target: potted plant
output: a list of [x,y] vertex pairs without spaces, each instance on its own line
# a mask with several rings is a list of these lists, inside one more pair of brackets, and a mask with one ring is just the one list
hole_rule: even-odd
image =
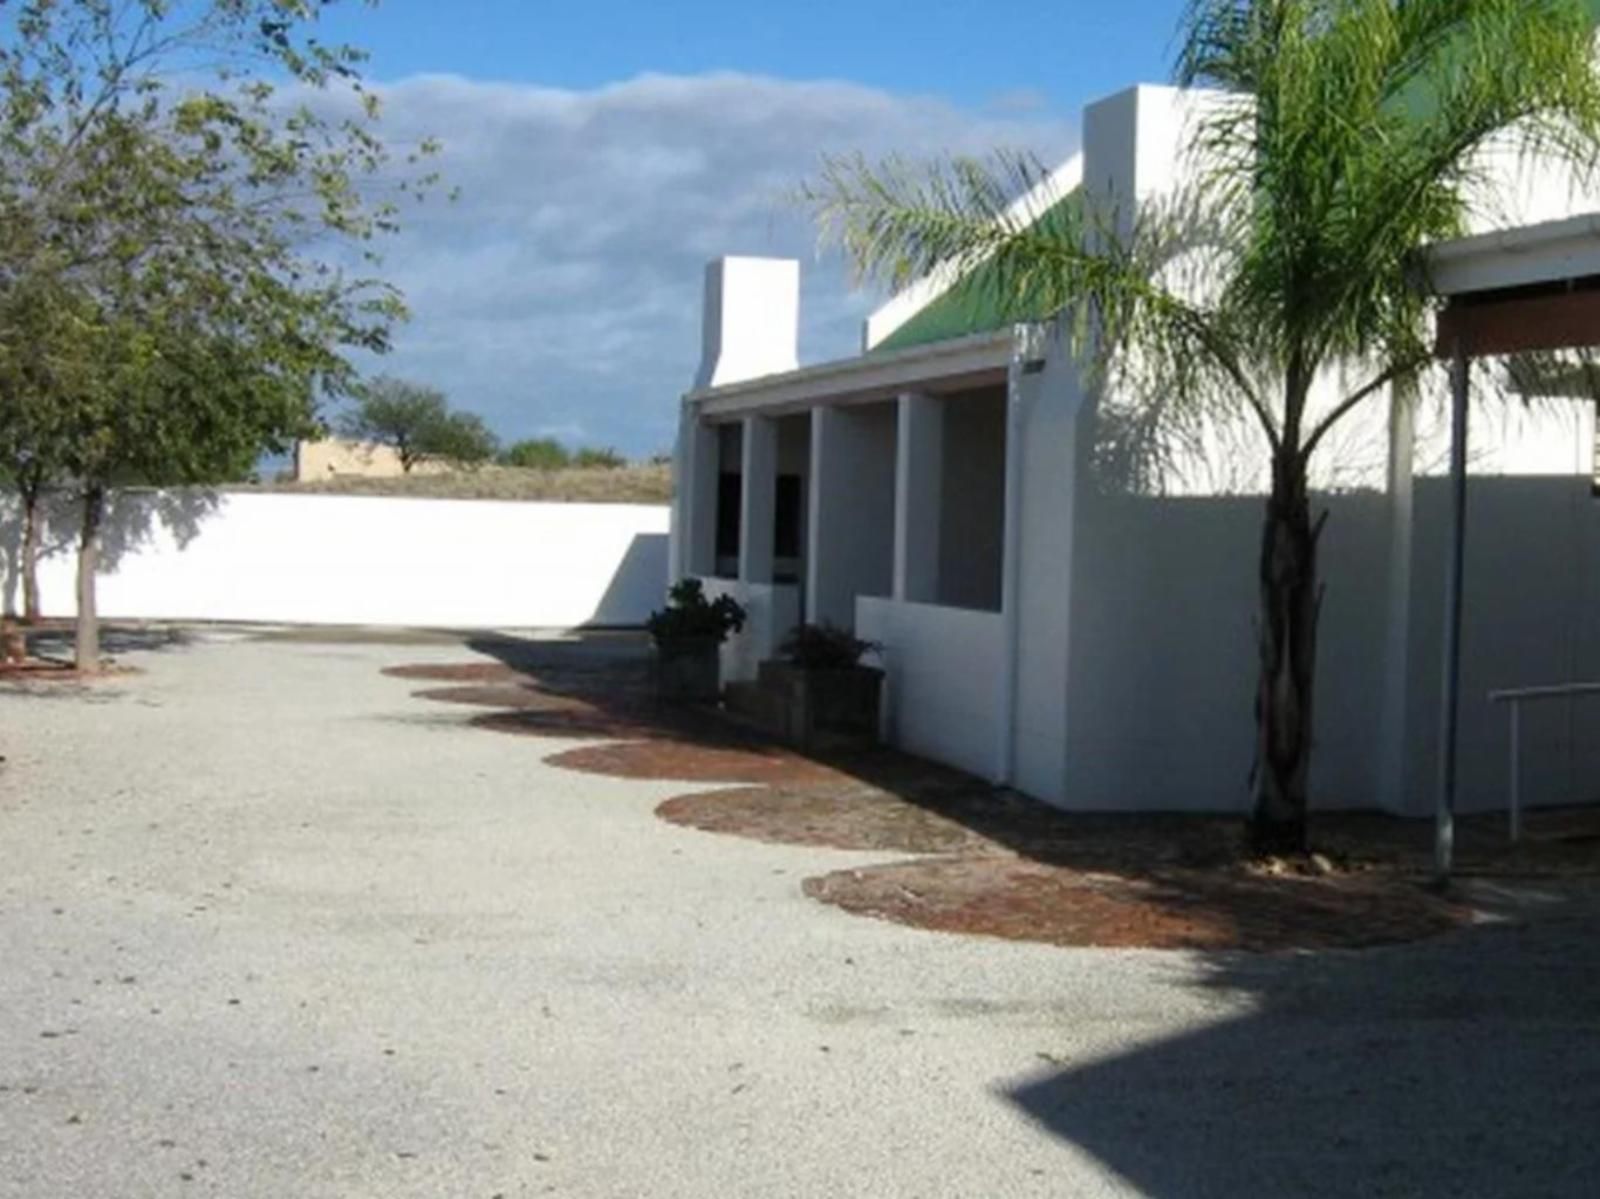
[[687,577],[669,589],[667,607],[652,613],[646,624],[655,647],[657,694],[666,700],[716,702],[720,697],[720,647],[731,634],[742,629],[747,615],[743,607],[727,595],[708,601],[701,580]]
[[876,743],[879,737],[883,671],[862,664],[863,657],[882,648],[832,624],[803,624],[792,631],[779,648],[780,658],[760,664],[760,681],[764,689],[780,696],[784,738],[802,750],[825,748],[859,748]]

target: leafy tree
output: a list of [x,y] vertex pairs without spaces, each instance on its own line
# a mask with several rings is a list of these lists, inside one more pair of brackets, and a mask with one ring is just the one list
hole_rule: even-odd
[[620,469],[626,465],[626,460],[611,447],[601,448],[588,447],[579,449],[573,456],[572,463],[575,467],[597,469]]
[[[308,428],[319,397],[341,395],[352,381],[348,350],[382,351],[403,309],[397,292],[371,275],[374,239],[396,228],[397,199],[432,182],[415,168],[433,147],[421,145],[397,157],[377,134],[378,101],[359,78],[360,53],[318,41],[313,23],[322,4],[270,0],[21,0],[0,20],[0,266],[0,348],[0,422],[19,432],[4,448],[12,470],[25,463],[72,487],[84,502],[79,553],[79,666],[98,666],[93,581],[108,488],[124,483],[195,483],[230,477]],[[30,329],[48,330],[44,347],[29,347]]]
[[527,469],[560,469],[571,465],[571,455],[563,445],[552,437],[520,440],[501,451],[498,460],[502,465]]
[[393,446],[407,474],[421,460],[438,460],[471,465],[492,459],[496,449],[495,438],[476,414],[450,411],[444,392],[389,376],[381,376],[358,388],[353,406],[339,421],[338,428],[343,435],[358,440]]
[[1593,65],[1593,28],[1583,3],[1565,0],[1192,0],[1182,29],[1177,82],[1216,87],[1235,96],[1200,116],[1193,137],[1194,186],[1160,206],[1114,212],[1088,192],[1084,204],[1007,214],[1012,197],[1041,177],[1027,160],[953,161],[926,171],[835,159],[806,193],[865,274],[899,283],[948,263],[986,268],[971,277],[1007,316],[1023,320],[1066,312],[1065,328],[1101,380],[1101,421],[1131,439],[1146,430],[1144,461],[1158,468],[1163,454],[1221,423],[1252,429],[1269,477],[1258,561],[1257,740],[1252,785],[1254,841],[1267,852],[1304,850],[1320,582],[1317,551],[1326,513],[1314,514],[1308,472],[1332,431],[1390,388],[1411,389],[1430,366],[1430,299],[1416,276],[1419,247],[1464,232],[1490,166],[1530,152],[1590,174],[1600,154],[1600,87]]

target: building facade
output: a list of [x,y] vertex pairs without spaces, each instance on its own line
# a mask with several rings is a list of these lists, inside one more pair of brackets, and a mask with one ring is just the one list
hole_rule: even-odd
[[[748,606],[750,624],[725,650],[725,675],[744,680],[800,620],[841,624],[884,647],[888,737],[896,744],[1072,810],[1238,810],[1246,804],[1253,743],[1255,568],[1264,463],[1250,440],[1225,427],[1156,489],[1129,487],[1096,451],[1107,403],[1056,323],[989,326],[961,302],[958,278],[931,276],[869,318],[861,356],[803,368],[797,364],[798,268],[793,262],[726,258],[708,268],[703,368],[682,404],[671,558],[674,576],[695,575]],[[1317,805],[1426,813],[1436,771],[1445,525],[1443,389],[1375,400],[1326,453],[1316,481],[1327,511],[1313,796]],[[1600,678],[1600,508],[1593,497],[1595,421],[1592,401],[1549,396],[1483,410],[1474,427],[1461,772],[1463,807],[1491,807],[1504,801],[1507,732],[1487,697],[1492,688]],[[1045,182],[1044,203],[1086,194],[1145,204],[1181,183],[1192,122],[1214,95],[1138,86],[1086,110],[1081,154]],[[1600,702],[1544,709],[1524,731],[1524,797],[1538,803],[1577,799],[1600,763]],[[1563,216],[1586,205],[1535,163],[1506,174],[1518,224]]]

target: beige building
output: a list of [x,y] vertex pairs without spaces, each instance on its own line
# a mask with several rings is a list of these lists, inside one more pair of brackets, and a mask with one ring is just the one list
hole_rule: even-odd
[[[381,443],[361,442],[339,438],[329,438],[316,441],[303,440],[296,443],[294,476],[296,482],[315,482],[337,477],[394,478],[405,474],[399,453],[392,447]],[[448,463],[425,460],[414,464],[411,474],[437,474],[448,470]]]

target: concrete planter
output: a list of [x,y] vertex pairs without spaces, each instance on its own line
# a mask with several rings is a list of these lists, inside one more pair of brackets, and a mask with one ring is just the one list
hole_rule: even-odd
[[859,749],[876,744],[879,739],[883,671],[863,665],[840,669],[805,669],[783,661],[766,661],[759,666],[760,688],[774,698],[774,711],[782,738],[800,750]]
[[720,659],[721,639],[714,637],[672,638],[655,644],[657,698],[674,703],[717,703],[721,696]]

